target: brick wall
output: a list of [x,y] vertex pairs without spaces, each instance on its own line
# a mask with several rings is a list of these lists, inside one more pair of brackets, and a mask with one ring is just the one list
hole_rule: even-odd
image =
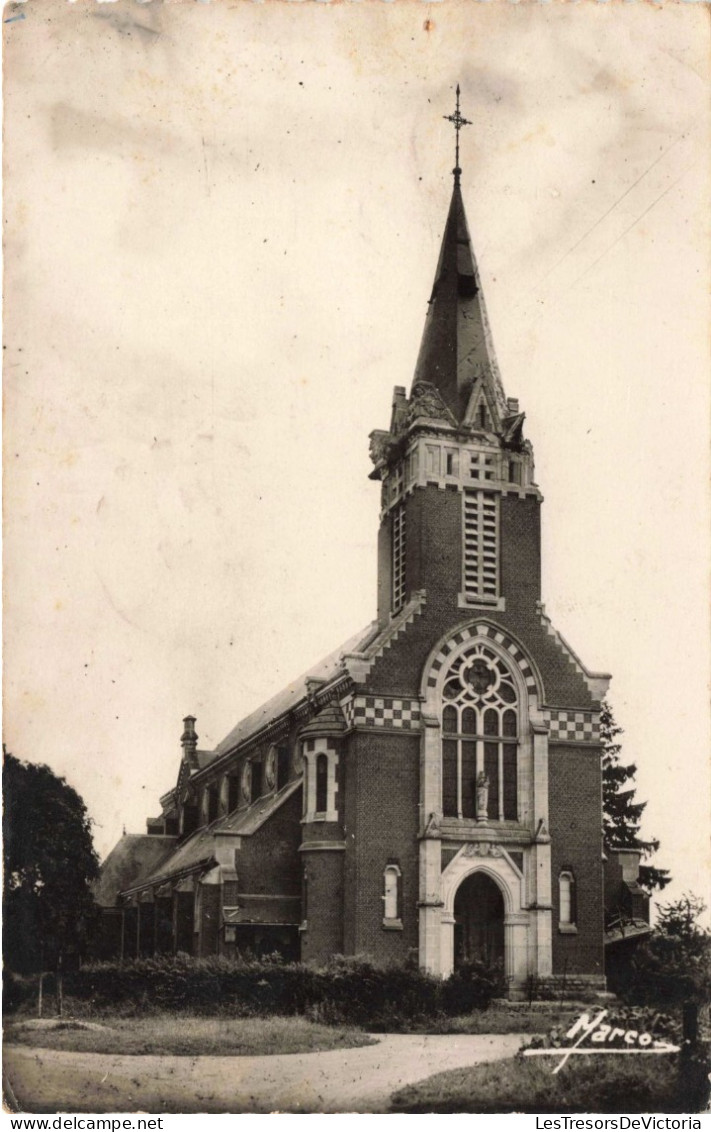
[[[418,695],[423,667],[433,644],[448,631],[479,616],[488,618],[512,633],[532,656],[541,672],[547,704],[562,707],[591,707],[594,702],[585,681],[553,636],[544,628],[536,602],[540,601],[540,502],[533,497],[502,496],[500,508],[500,560],[502,592],[507,602],[505,611],[459,608],[458,597],[462,587],[461,566],[461,494],[430,485],[406,496],[407,591],[425,588],[428,600],[422,613],[410,624],[400,638],[377,659],[366,684],[369,691],[376,693]],[[380,595],[387,593],[386,621],[390,606],[389,517],[381,528],[380,572],[387,571],[387,578],[379,576]]]
[[[346,927],[344,945],[346,953],[369,954],[377,963],[404,962],[410,951],[418,946],[418,873],[419,735],[357,732],[351,736],[347,757],[345,896]],[[383,875],[386,864],[396,862],[401,870],[401,899],[403,931],[394,931],[383,928]]]
[[377,555],[378,560],[377,575],[377,617],[383,623],[387,622],[391,610],[392,592],[392,539],[391,516],[387,515],[378,530]]
[[359,780],[357,760],[356,733],[352,733],[342,745],[340,768],[342,775],[341,783],[343,807],[343,835],[346,846],[343,863],[343,954],[350,955],[355,953],[356,936],[355,927],[357,882],[358,878],[356,850],[356,832],[358,825],[358,784]]
[[270,893],[288,895],[300,895],[300,866],[298,850],[301,840],[301,826],[302,794],[298,789],[252,836],[242,838],[236,862],[239,891],[254,893]]
[[[550,790],[549,795],[553,902],[553,974],[603,973],[602,839],[601,834],[602,815],[600,749],[552,745],[549,752]],[[573,869],[576,890],[577,934],[561,934],[558,927],[559,921],[558,875],[563,868]]]
[[414,590],[427,589],[429,595],[436,595],[450,605],[456,605],[457,596],[461,589],[462,557],[462,496],[455,490],[443,490],[431,485],[426,488],[416,490],[406,497],[406,573],[408,594]]
[[547,705],[559,707],[593,708],[596,704],[583,678],[552,636],[546,632],[536,611],[525,612],[518,608],[499,611],[455,609],[428,591],[426,604],[421,614],[407,626],[401,636],[376,659],[366,682],[365,691],[376,694],[415,696],[419,694],[424,665],[434,644],[457,627],[480,618],[493,622],[504,632],[508,630],[532,658],[541,673]]
[[325,962],[331,955],[343,953],[343,852],[334,850],[324,851],[310,851],[301,854],[303,868],[307,875],[307,891],[306,930],[301,933],[301,957],[304,962]]
[[507,608],[510,612],[515,609],[532,610],[541,597],[540,501],[533,497],[521,498],[507,494],[500,500],[501,590],[506,599]]

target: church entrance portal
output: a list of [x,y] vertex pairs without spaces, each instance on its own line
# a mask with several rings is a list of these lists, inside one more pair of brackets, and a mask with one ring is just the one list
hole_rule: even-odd
[[454,903],[454,964],[456,970],[464,963],[474,960],[492,967],[504,968],[504,901],[502,893],[495,881],[484,873],[475,871],[463,880],[456,892]]

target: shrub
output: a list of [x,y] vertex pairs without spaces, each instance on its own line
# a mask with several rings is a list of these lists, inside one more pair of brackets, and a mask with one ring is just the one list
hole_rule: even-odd
[[360,957],[349,958],[337,957],[321,972],[324,997],[322,1007],[330,1021],[363,1025],[375,1030],[397,1029],[423,1018],[437,1015],[442,1010],[440,981],[419,971],[404,967],[381,968]]
[[[3,1014],[13,1014],[26,1004],[36,1001],[38,992],[38,977],[18,975],[5,969],[3,976]],[[49,980],[45,980],[45,986]]]
[[[378,967],[364,957],[336,957],[321,968],[266,959],[230,960],[220,957],[201,959],[180,955],[138,959],[124,964],[100,962],[65,975],[65,995],[96,1012],[115,1011],[125,1014],[159,1011],[187,1011],[207,1015],[226,1013],[232,1016],[269,1015],[307,1015],[315,1020],[363,1026],[378,1030],[400,1029],[444,1015],[451,1016],[486,1008],[500,989],[499,977],[473,963],[444,982],[411,967]],[[12,980],[7,991],[7,1008],[12,1011],[28,995]]]
[[711,992],[711,933],[697,922],[705,907],[702,901],[692,895],[685,895],[681,900],[659,907],[657,923],[648,942],[641,945],[634,954],[624,986],[618,988],[618,993],[629,1003],[657,1005],[666,1009],[686,1002],[705,1003]]
[[487,1009],[493,997],[503,997],[506,991],[506,985],[503,971],[499,969],[490,969],[475,961],[469,961],[458,968],[442,986],[443,1008],[448,1015],[470,1013],[474,1010]]

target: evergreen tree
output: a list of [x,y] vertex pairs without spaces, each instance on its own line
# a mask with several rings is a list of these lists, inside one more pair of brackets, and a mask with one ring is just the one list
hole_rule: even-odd
[[649,939],[635,952],[625,996],[632,1002],[666,1005],[685,1002],[708,1003],[711,992],[711,931],[700,922],[705,910],[703,901],[688,892],[675,902],[659,905],[656,924]]
[[4,751],[3,786],[4,882],[3,905],[4,918],[3,953],[6,966],[19,973],[54,969],[63,965],[69,956],[80,954],[96,912],[90,885],[98,874],[98,862],[92,841],[91,825],[84,802],[74,789],[45,765],[25,763]]
[[[622,729],[616,724],[609,702],[603,701],[599,727],[604,747],[602,765],[603,791],[603,840],[605,849],[618,848],[634,848],[642,850],[644,860],[658,851],[660,843],[657,839],[644,840],[640,835],[641,818],[647,803],[635,801],[636,787],[632,784],[637,769],[635,764],[625,764],[621,762],[621,745],[616,738],[622,734]],[[640,868],[640,883],[647,889],[662,889],[672,880],[668,870],[642,864]]]

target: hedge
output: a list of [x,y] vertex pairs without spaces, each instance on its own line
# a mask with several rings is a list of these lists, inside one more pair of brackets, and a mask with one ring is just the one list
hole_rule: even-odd
[[[502,989],[498,976],[475,964],[443,981],[419,971],[403,967],[379,968],[365,959],[338,957],[322,968],[265,960],[231,961],[218,957],[199,960],[180,955],[147,958],[124,963],[96,963],[64,975],[64,994],[96,1011],[142,1012],[147,1010],[188,1011],[206,1015],[227,1013],[232,1016],[302,1014],[326,1022],[361,1025],[376,1029],[446,1015],[450,1016],[485,1008]],[[6,1010],[20,1004],[25,995],[14,985],[6,1000]],[[46,994],[53,992],[53,980],[47,979]]]

